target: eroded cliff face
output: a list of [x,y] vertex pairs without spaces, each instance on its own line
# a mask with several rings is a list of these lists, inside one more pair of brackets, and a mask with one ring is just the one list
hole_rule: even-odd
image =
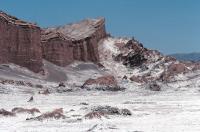
[[98,46],[98,42],[102,39],[106,37],[105,22],[104,18],[94,19],[87,19],[82,21],[78,23],[68,25],[61,27],[44,29],[41,34],[40,28],[34,24],[25,22],[18,19],[3,12],[0,12],[0,64],[5,63],[14,63],[21,66],[26,67],[31,70],[35,72],[40,72],[43,66],[42,61],[43,58],[60,66],[65,66],[69,64],[75,60],[82,61],[90,61],[95,63],[99,61]]
[[41,39],[40,31],[41,33],[40,28],[35,25],[34,24],[25,22],[18,19],[3,12],[0,12],[0,64],[5,63],[14,63],[21,66],[26,67],[31,70],[35,72],[40,72],[42,69],[42,55],[40,37]]
[[105,25],[105,21],[103,17],[98,19],[87,19],[78,23],[62,26],[64,27],[52,28],[44,29],[43,33],[42,34],[42,43],[43,55],[44,59],[45,59],[56,64],[60,66],[65,66],[69,64],[75,60],[82,61],[88,61],[95,62],[95,63],[99,61],[98,44],[98,42],[102,39],[106,37]]
[[[47,34],[45,34],[45,38],[42,38],[42,44],[43,58],[51,62],[60,66],[65,66],[73,61],[73,52],[72,41],[68,39],[66,39],[59,34],[59,33],[50,32]],[[41,33],[44,35],[44,32]]]

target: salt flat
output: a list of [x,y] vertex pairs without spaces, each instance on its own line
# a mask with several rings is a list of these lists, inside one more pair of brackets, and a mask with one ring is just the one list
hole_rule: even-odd
[[[149,132],[196,132],[200,131],[200,94],[197,87],[192,89],[176,91],[169,90],[158,92],[153,92],[143,89],[132,92],[132,90],[128,90],[123,92],[110,92],[88,91],[79,91],[60,94],[54,93],[47,95],[34,94],[34,102],[26,102],[33,93],[23,93],[1,94],[0,99],[0,107],[9,110],[15,107],[33,108],[34,107],[40,109],[41,112],[45,112],[50,111],[56,108],[63,108],[65,114],[68,118],[58,120],[52,119],[41,121],[26,121],[26,118],[34,117],[33,115],[27,114],[19,114],[15,117],[0,117],[0,132],[39,132],[43,131],[54,132],[56,131],[61,132],[80,132],[89,131],[92,127],[92,131],[98,131],[113,132],[117,131],[122,132],[132,132],[136,131]],[[105,105],[114,106],[120,108],[127,108],[132,112],[132,116],[113,115],[108,118],[94,119],[85,119],[84,115],[88,113],[93,106]],[[84,102],[89,105],[80,104]]]

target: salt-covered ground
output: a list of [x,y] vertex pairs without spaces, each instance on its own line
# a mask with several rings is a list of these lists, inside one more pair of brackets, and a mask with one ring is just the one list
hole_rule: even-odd
[[[52,64],[50,62],[44,61],[44,68],[47,72],[46,76],[42,76],[31,72],[24,68],[20,68],[14,64],[0,66],[0,80],[8,79],[9,80],[22,80],[26,82],[30,82],[34,85],[39,84],[43,85],[43,88],[30,87],[14,84],[0,84],[0,109],[2,108],[11,111],[14,107],[33,108],[38,108],[43,113],[51,111],[59,108],[63,108],[66,118],[57,120],[55,119],[50,119],[42,121],[28,121],[25,119],[41,115],[39,114],[34,115],[28,114],[18,114],[14,117],[6,117],[0,116],[0,132],[84,132],[88,131],[99,132],[200,132],[200,75],[200,71],[190,73],[186,75],[181,74],[176,77],[176,81],[166,84],[160,83],[161,91],[151,91],[144,85],[139,85],[129,80],[122,80],[123,76],[141,75],[147,72],[151,71],[155,76],[159,73],[163,71],[163,68],[157,69],[153,68],[156,63],[149,65],[148,64],[149,70],[140,72],[140,69],[133,69],[127,68],[119,62],[113,62],[112,55],[118,53],[118,49],[114,46],[114,42],[123,41],[120,39],[115,40],[115,39],[110,38],[103,41],[101,46],[99,47],[100,53],[100,61],[106,67],[102,69],[91,63],[86,63],[76,62],[67,67],[59,67]],[[89,78],[96,78],[105,74],[110,74],[115,76],[120,86],[126,88],[126,90],[117,92],[95,91],[88,91],[78,88]],[[97,106],[104,106],[107,105],[119,108],[125,108],[131,111],[132,115],[130,116],[114,115],[109,115],[108,118],[103,117],[99,119],[86,119],[84,116],[93,108]],[[70,92],[57,93],[56,88],[61,80],[66,83],[66,89],[69,88],[75,89]],[[42,91],[48,88],[51,93],[47,95],[38,94],[38,91]],[[34,97],[34,102],[26,102],[32,96]]]
[[[39,109],[43,113],[58,108],[63,108],[65,114],[68,118],[58,120],[52,119],[41,121],[26,121],[26,118],[34,117],[29,114],[19,114],[15,117],[0,117],[0,132],[57,132],[79,132],[90,131],[91,128],[94,132],[98,131],[113,132],[132,132],[136,131],[149,132],[200,132],[200,97],[199,88],[192,88],[175,90],[173,89],[168,89],[158,92],[154,92],[144,89],[139,89],[132,87],[131,89],[123,92],[110,92],[88,91],[81,91],[65,93],[62,94],[54,93],[47,95],[38,95],[35,90],[29,93],[23,93],[21,87],[19,91],[15,88],[16,92],[11,94],[0,94],[0,107],[9,110],[15,107],[33,108],[34,107]],[[120,108],[127,108],[132,112],[132,116],[125,116],[115,115],[109,116],[109,119],[105,118],[97,119],[85,119],[84,115],[88,113],[93,106],[108,105]],[[34,94],[34,101],[30,103],[26,101]],[[83,102],[89,105],[82,105]]]
[[[27,121],[26,118],[35,117],[41,114],[32,115],[30,114],[17,114],[16,117],[6,117],[0,116],[0,132],[77,132],[84,132],[88,131],[99,132],[172,132],[200,132],[200,117],[199,119],[200,111],[200,77],[198,77],[199,73],[193,73],[183,77],[179,76],[180,81],[174,82],[166,85],[161,83],[161,91],[151,91],[143,86],[139,86],[132,82],[119,82],[120,85],[127,89],[124,91],[116,92],[96,91],[76,90],[72,92],[56,93],[54,89],[59,84],[49,81],[54,80],[54,76],[52,76],[54,72],[50,73],[52,77],[48,77],[42,81],[37,75],[28,74],[28,71],[22,74],[18,68],[14,69],[20,77],[14,76],[12,70],[7,75],[6,72],[10,70],[4,70],[5,67],[1,69],[1,78],[10,79],[18,79],[27,81],[38,84],[43,84],[44,88],[42,89],[30,87],[6,84],[0,84],[0,109],[3,108],[9,111],[15,107],[32,108],[38,108],[43,113],[51,111],[58,108],[63,108],[66,119],[49,119],[42,121]],[[63,68],[53,66],[46,61],[46,67],[54,71],[58,71],[67,75],[66,82],[72,88],[73,84],[80,85],[84,82],[84,80],[90,77],[97,77],[106,72],[99,71],[94,65],[77,63],[69,67]],[[131,116],[113,115],[108,118],[94,119],[85,119],[85,116],[94,106],[103,106],[107,105],[119,108],[126,108],[130,110],[132,114]],[[44,90],[48,87],[52,93],[47,95],[38,94],[38,91]],[[26,102],[32,96],[34,97],[34,102]],[[196,77],[187,81],[187,77],[191,78],[194,76]],[[61,80],[64,76],[61,73]],[[85,103],[89,105],[82,105]],[[31,75],[30,77],[26,75]]]

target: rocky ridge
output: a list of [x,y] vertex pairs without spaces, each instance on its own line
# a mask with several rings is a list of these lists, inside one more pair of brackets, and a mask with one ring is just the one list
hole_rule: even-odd
[[[145,48],[141,42],[133,38],[115,38],[107,35],[105,27],[105,18],[87,19],[73,24],[52,28],[41,29],[37,25],[20,20],[3,12],[0,12],[0,24],[1,28],[0,43],[1,48],[0,51],[0,63],[13,63],[25,67],[35,72],[39,72],[43,70],[47,71],[46,78],[59,78],[62,72],[62,80],[70,80],[69,73],[66,74],[64,69],[59,72],[59,67],[53,71],[50,67],[41,60],[44,59],[56,65],[63,67],[70,66],[77,61],[83,62],[91,62],[97,66],[96,70],[99,70],[100,75],[92,77],[84,77],[81,79],[87,81],[79,86],[90,87],[96,85],[100,86],[105,83],[103,87],[111,86],[114,88],[120,88],[119,84],[122,82],[141,84],[147,84],[153,82],[169,83],[175,81],[179,78],[195,72],[200,69],[200,63],[179,61],[172,57],[163,55],[158,51]],[[82,66],[75,70],[76,71],[81,68],[85,69],[88,66]],[[85,70],[80,70],[81,74]],[[111,75],[108,79],[108,75]],[[115,81],[109,81],[110,79]],[[191,76],[187,78],[192,78]]]
[[61,27],[44,29],[40,29],[37,25],[23,21],[15,17],[9,15],[1,11],[0,14],[0,25],[1,29],[0,34],[0,64],[7,63],[14,63],[21,66],[25,67],[37,73],[41,71],[43,67],[42,60],[43,58],[57,65],[61,66],[65,66],[71,64],[74,60],[83,61],[90,61],[96,63],[99,61],[98,46],[98,42],[103,39],[107,36],[105,29],[105,18],[91,19],[87,19],[74,24],[64,25],[66,26]]
[[98,19],[87,19],[77,23],[63,26],[64,27],[50,28],[44,29],[42,35],[42,41],[43,57],[49,61],[54,63],[60,66],[65,66],[75,60],[82,61],[88,61],[95,62],[95,63],[99,61],[98,46],[98,42],[102,39],[106,37],[105,24],[105,20],[104,18],[100,18]]

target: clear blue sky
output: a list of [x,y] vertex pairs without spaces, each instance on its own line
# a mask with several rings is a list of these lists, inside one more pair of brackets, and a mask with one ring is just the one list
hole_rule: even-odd
[[91,18],[95,17],[102,16],[106,18],[106,24],[108,33],[109,32],[114,36],[133,36],[143,43],[147,48],[157,49],[166,54],[180,52],[200,52],[200,0],[14,0],[0,0],[0,10],[6,11],[8,13],[17,17],[28,21],[37,22],[39,26],[46,27],[60,25],[78,21],[85,18]]

